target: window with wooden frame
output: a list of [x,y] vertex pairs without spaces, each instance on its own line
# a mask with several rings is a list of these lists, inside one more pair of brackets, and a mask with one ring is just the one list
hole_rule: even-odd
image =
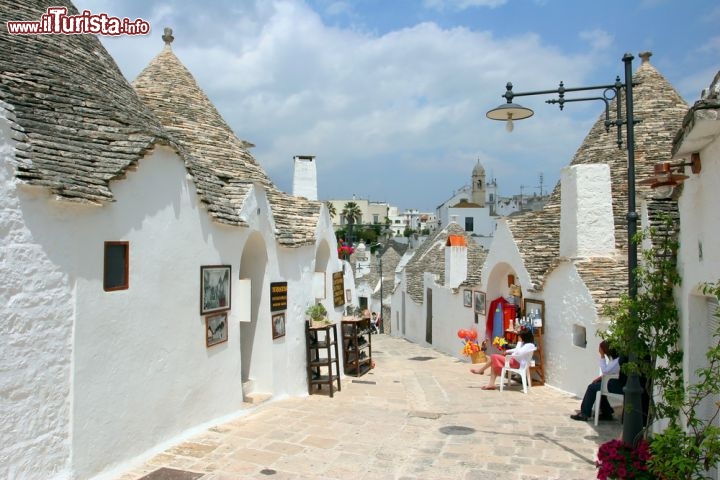
[[124,290],[129,288],[129,242],[115,241],[106,241],[104,244],[104,291]]

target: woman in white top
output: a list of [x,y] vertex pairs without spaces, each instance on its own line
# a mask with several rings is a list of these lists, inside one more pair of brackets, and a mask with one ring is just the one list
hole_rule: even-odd
[[[488,385],[481,388],[484,390],[492,390],[496,389],[495,382],[497,378],[500,374],[505,363],[505,356],[509,354],[516,356],[530,355],[535,351],[534,338],[532,332],[528,330],[523,330],[519,335],[521,340],[515,348],[506,350],[501,354],[495,354],[491,355],[489,363],[491,372]],[[520,368],[520,363],[516,358],[510,358],[510,368]]]

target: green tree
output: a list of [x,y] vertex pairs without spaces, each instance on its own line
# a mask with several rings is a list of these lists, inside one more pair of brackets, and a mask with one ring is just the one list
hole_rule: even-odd
[[334,218],[337,212],[336,213],[336,209],[334,205],[331,201],[326,201],[325,203],[327,207],[329,214],[332,217],[330,218]]
[[346,202],[341,213],[341,214],[345,219],[348,224],[354,224],[359,222],[362,216],[362,212],[359,206],[356,202]]
[[352,201],[346,203],[343,208],[341,214],[345,219],[348,225],[348,242],[352,242],[352,235],[353,225],[361,220],[362,212],[360,208],[357,203]]

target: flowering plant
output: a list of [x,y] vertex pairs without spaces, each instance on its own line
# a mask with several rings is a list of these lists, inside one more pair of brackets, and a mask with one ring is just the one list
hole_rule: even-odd
[[655,478],[648,470],[648,462],[651,456],[648,442],[643,439],[639,443],[635,448],[619,439],[614,439],[602,444],[599,449],[597,457],[596,466],[598,470],[597,479],[602,480],[616,479],[620,480],[627,479],[638,479],[642,480]]
[[339,258],[347,259],[354,251],[353,247],[349,245],[341,245],[343,244],[339,245],[337,249]]
[[500,350],[505,350],[507,347],[508,342],[507,341],[504,337],[496,336],[493,340],[492,345],[493,343],[493,346]]
[[457,333],[458,337],[460,338],[464,345],[461,353],[465,356],[470,356],[481,351],[486,351],[487,346],[486,341],[479,343],[477,339],[477,331],[474,329],[459,329]]

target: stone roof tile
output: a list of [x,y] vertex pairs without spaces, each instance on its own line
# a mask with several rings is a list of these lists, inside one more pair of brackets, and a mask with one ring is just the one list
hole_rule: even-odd
[[472,286],[479,285],[482,267],[488,252],[478,244],[456,222],[450,222],[446,228],[437,232],[432,236],[427,238],[417,249],[415,253],[405,268],[405,276],[407,284],[407,291],[413,300],[419,303],[423,302],[423,276],[426,272],[436,274],[438,284],[444,284],[445,262],[445,247],[449,235],[456,235],[465,237],[467,242],[467,278],[459,286]]
[[78,14],[76,8],[67,1],[20,1],[0,3],[0,106],[10,121],[17,144],[15,149],[16,177],[26,183],[47,188],[60,199],[100,205],[115,200],[109,187],[111,181],[122,177],[157,143],[174,144],[153,114],[144,106],[96,37],[92,35],[8,35],[6,21],[39,19],[49,6],[66,6],[69,14]]

